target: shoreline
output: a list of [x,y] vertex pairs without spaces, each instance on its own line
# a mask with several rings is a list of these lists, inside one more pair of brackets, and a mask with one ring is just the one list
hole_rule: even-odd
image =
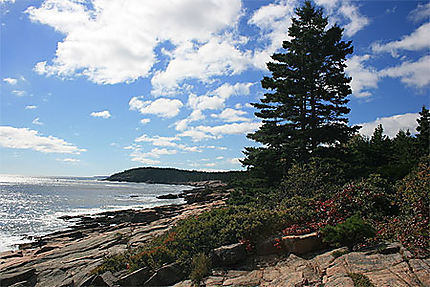
[[[33,242],[44,236],[60,231],[66,231],[71,229],[75,222],[65,221],[62,219],[72,216],[78,217],[81,216],[95,216],[104,212],[119,211],[131,209],[136,210],[172,204],[181,204],[186,201],[178,197],[168,198],[173,200],[166,201],[164,198],[156,196],[157,192],[147,200],[145,195],[134,192],[134,188],[132,187],[128,196],[124,197],[119,196],[119,199],[111,204],[92,206],[68,206],[61,208],[46,209],[39,217],[31,220],[37,221],[36,225],[23,224],[28,228],[18,228],[8,227],[8,222],[5,221],[6,227],[0,234],[0,254],[4,252],[17,250],[21,244],[25,244]],[[171,194],[179,195],[186,193],[195,188],[195,186],[183,183],[179,184],[153,184],[161,187],[153,187],[165,191],[162,195]],[[131,182],[110,182],[106,181],[100,183],[107,184],[134,184]],[[63,177],[68,181],[73,177]],[[11,218],[18,218],[14,215],[11,215]],[[21,182],[15,183],[12,184],[21,184]],[[162,186],[172,186],[169,188]],[[49,177],[40,177],[44,179]]]
[[130,248],[143,244],[152,238],[165,232],[179,220],[186,217],[196,215],[213,208],[223,206],[228,194],[223,187],[212,187],[207,185],[201,188],[196,188],[182,192],[185,203],[165,205],[149,208],[102,212],[91,216],[87,215],[66,216],[62,219],[69,221],[77,221],[70,229],[52,233],[39,237],[35,242],[21,244],[18,250],[0,253],[0,282],[7,286],[23,281],[30,282],[32,286],[79,286],[88,277],[90,272],[102,263],[105,257],[123,252]]

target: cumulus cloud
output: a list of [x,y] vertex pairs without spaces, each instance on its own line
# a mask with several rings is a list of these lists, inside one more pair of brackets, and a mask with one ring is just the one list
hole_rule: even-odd
[[13,94],[19,97],[22,97],[26,95],[26,91],[20,90],[13,90],[12,93]]
[[6,77],[8,78],[4,78],[3,81],[11,85],[16,85],[18,81],[17,79],[13,78]]
[[108,110],[104,110],[104,111],[97,112],[93,112],[90,114],[92,117],[99,118],[107,119],[111,117],[111,115],[109,111]]
[[[83,75],[88,77],[91,81],[101,84],[113,84],[123,82],[131,82],[140,77],[147,77],[156,60],[154,49],[161,43],[168,41],[179,47],[188,43],[206,43],[226,29],[235,25],[241,13],[241,0],[193,0],[147,1],[134,0],[124,1],[91,1],[92,6],[83,1],[73,0],[45,0],[40,7],[29,7],[26,12],[32,21],[48,25],[65,35],[64,39],[58,43],[55,57],[50,61],[42,61],[36,65],[35,69],[38,73],[63,77],[67,77]],[[176,60],[182,58],[175,49],[173,53]],[[216,68],[203,69],[209,72],[216,72]],[[226,49],[220,49],[221,56],[225,56]],[[223,41],[214,45],[223,48]],[[210,59],[204,62],[203,66],[209,66]],[[208,51],[215,48],[209,44]]]
[[243,52],[235,46],[232,40],[218,37],[214,37],[202,45],[197,47],[192,43],[186,43],[181,47],[175,50],[173,58],[169,63],[165,70],[156,72],[151,81],[153,89],[151,93],[155,95],[174,94],[178,89],[181,82],[187,79],[197,79],[203,82],[211,82],[213,77],[225,75],[234,75],[239,74],[245,70],[251,65],[249,52]]
[[29,110],[34,109],[35,109],[38,107],[35,105],[29,105],[25,106],[25,108],[26,110],[31,109]]
[[140,97],[133,97],[129,102],[129,106],[130,110],[136,110],[143,114],[153,114],[165,118],[171,118],[176,116],[180,112],[180,108],[184,105],[180,100],[174,99],[160,98],[156,100],[152,101],[142,101]]
[[297,1],[293,0],[289,1],[281,1],[263,6],[256,10],[248,21],[248,24],[257,26],[261,32],[260,39],[267,42],[264,48],[255,51],[253,55],[253,64],[258,68],[264,70],[266,69],[266,63],[271,60],[270,56],[282,46],[282,42],[289,39],[288,34],[287,36],[288,29],[291,25],[291,17],[295,14],[294,10],[298,3]]
[[369,20],[368,18],[360,14],[360,13],[357,6],[347,1],[342,1],[342,4],[339,10],[339,11],[345,18],[349,20],[349,23],[343,27],[345,30],[345,35],[349,36],[350,37],[354,35],[368,25],[370,21]]
[[233,159],[229,159],[228,161],[230,164],[237,165],[242,165],[240,161],[241,160],[243,160],[243,158],[231,158]]
[[76,146],[61,139],[51,136],[43,136],[39,134],[36,130],[32,130],[27,128],[17,128],[9,126],[0,126],[0,146],[8,148],[17,149],[30,149],[41,152],[46,153],[56,153],[75,154],[79,154],[84,151],[86,151],[85,149],[81,149]]
[[355,55],[347,60],[347,67],[345,70],[348,75],[352,78],[351,84],[351,88],[353,92],[353,96],[360,98],[363,98],[371,96],[369,89],[373,89],[378,87],[378,83],[379,79],[378,72],[373,68],[369,66],[365,66],[365,62],[370,59],[370,55],[365,55],[361,56]]
[[148,118],[144,118],[140,120],[140,123],[144,125],[149,123],[151,120]]
[[36,117],[32,122],[32,124],[39,125],[43,125],[43,123],[41,122],[39,117]]
[[359,132],[363,135],[369,136],[370,137],[373,133],[376,127],[380,124],[382,124],[384,130],[384,134],[392,138],[395,137],[397,133],[401,130],[405,131],[408,130],[412,133],[415,133],[415,130],[418,124],[417,124],[416,120],[420,115],[417,113],[405,113],[407,114],[394,115],[394,116],[378,118],[374,121],[365,123],[358,124],[362,127]]
[[398,66],[386,68],[380,71],[380,76],[385,77],[389,77],[400,78],[401,82],[413,87],[420,88],[424,87],[430,83],[430,56],[425,56],[414,62],[404,62]]
[[404,36],[401,40],[389,42],[384,44],[378,43],[372,43],[372,50],[375,52],[390,52],[393,56],[397,56],[397,51],[400,50],[416,51],[425,49],[426,50],[430,49],[430,23],[426,23],[421,26],[416,30],[409,35]]
[[234,95],[249,95],[250,91],[250,87],[254,84],[252,83],[237,83],[233,85],[229,83],[225,83],[219,87],[214,90],[207,93],[206,95],[198,96],[192,93],[188,96],[187,107],[193,110],[191,114],[187,118],[180,120],[175,123],[175,129],[179,131],[183,131],[188,128],[188,125],[193,122],[204,120],[206,118],[202,111],[209,110],[217,110],[225,108],[225,103],[227,99]]
[[232,109],[230,108],[228,108],[224,110],[219,114],[214,114],[210,115],[214,118],[217,118],[226,122],[230,122],[251,121],[251,119],[242,116],[247,114],[245,111]]
[[327,13],[330,18],[334,19],[339,22],[344,22],[345,20],[349,23],[342,25],[345,30],[345,35],[350,37],[354,35],[358,32],[366,27],[370,22],[368,18],[359,12],[359,7],[351,0],[316,0],[315,2],[325,8]]
[[57,161],[60,161],[68,163],[76,163],[80,162],[80,159],[70,158],[65,158],[63,159],[57,159]]
[[416,22],[423,20],[428,20],[430,16],[430,2],[429,2],[425,4],[418,4],[417,8],[413,10],[409,13],[408,18],[413,21]]
[[188,146],[184,144],[180,144],[176,142],[181,140],[180,139],[179,137],[167,137],[159,136],[157,135],[152,137],[145,134],[143,134],[143,135],[135,139],[135,142],[148,142],[155,146],[166,147],[173,147],[189,152],[201,152],[201,151],[198,147],[194,146]]
[[147,152],[143,152],[141,146],[135,144],[131,144],[133,145],[123,148],[129,150],[133,150],[130,154],[131,160],[134,161],[140,162],[144,164],[153,165],[159,164],[161,162],[157,159],[159,158],[163,155],[173,155],[177,153],[177,150],[172,149],[160,148],[153,148],[151,151]]
[[135,139],[135,142],[149,142],[153,144],[154,146],[173,147],[177,146],[177,143],[173,142],[179,140],[179,138],[177,137],[171,137],[155,136],[151,137],[145,134],[143,134],[143,135]]
[[246,134],[254,131],[260,127],[262,123],[256,122],[245,122],[241,123],[237,123],[227,124],[216,126],[202,126],[204,125],[193,127],[177,135],[180,137],[190,137],[194,141],[200,141],[204,139],[218,139],[223,137],[223,135]]

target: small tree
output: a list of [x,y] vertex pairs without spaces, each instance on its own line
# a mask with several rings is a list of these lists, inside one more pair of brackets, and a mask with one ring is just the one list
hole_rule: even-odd
[[420,116],[417,120],[418,124],[418,126],[416,129],[418,133],[417,136],[419,151],[420,155],[429,155],[430,153],[430,113],[428,109],[424,106],[423,105],[421,112],[420,111]]
[[283,42],[284,53],[275,53],[272,57],[273,61],[266,64],[272,76],[263,78],[261,86],[274,92],[266,93],[260,103],[253,104],[258,110],[255,115],[263,119],[263,125],[255,132],[247,136],[264,145],[258,148],[247,147],[245,153],[246,157],[243,161],[244,165],[249,167],[273,182],[278,182],[293,161],[305,162],[312,156],[325,156],[337,152],[340,145],[346,142],[358,128],[347,126],[348,119],[344,117],[351,110],[345,106],[350,101],[346,98],[351,92],[350,84],[351,79],[344,74],[346,56],[354,51],[350,42],[341,41],[343,29],[336,25],[327,29],[328,21],[321,10],[314,7],[310,1],[306,1],[302,7],[296,9],[297,18],[293,18],[288,34],[292,39]]

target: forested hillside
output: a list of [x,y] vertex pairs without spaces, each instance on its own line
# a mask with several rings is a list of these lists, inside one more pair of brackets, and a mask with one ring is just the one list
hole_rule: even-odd
[[161,183],[166,184],[175,183],[182,183],[212,180],[219,180],[227,183],[235,179],[239,179],[244,176],[245,172],[239,171],[217,172],[211,172],[183,170],[172,168],[141,167],[143,168],[136,168],[123,171],[110,176],[105,180],[112,181],[141,182],[152,183]]

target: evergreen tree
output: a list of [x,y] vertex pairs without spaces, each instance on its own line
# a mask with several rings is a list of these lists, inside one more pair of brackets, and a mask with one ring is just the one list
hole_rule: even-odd
[[339,146],[348,141],[352,134],[356,132],[357,127],[347,127],[348,120],[344,116],[351,110],[345,106],[349,101],[346,97],[352,92],[349,85],[351,78],[347,77],[344,72],[346,56],[354,51],[350,42],[341,41],[343,29],[336,25],[327,29],[328,21],[321,10],[313,6],[310,1],[306,1],[302,7],[296,9],[297,18],[293,18],[288,34],[292,40],[282,42],[285,53],[275,53],[272,57],[273,61],[266,64],[272,76],[263,78],[261,87],[274,91],[265,94],[261,102],[252,104],[259,110],[255,115],[263,119],[263,125],[254,133],[247,135],[251,139],[263,144],[263,147],[256,148],[248,147],[245,152],[246,157],[243,161],[244,165],[259,173],[272,182],[280,179],[292,162],[307,162],[311,156],[325,156],[338,150]]
[[418,147],[420,156],[424,155],[428,155],[430,152],[430,113],[428,109],[424,106],[423,105],[421,112],[420,111],[420,116],[417,120],[418,124],[418,126],[416,129],[418,133],[417,135]]

